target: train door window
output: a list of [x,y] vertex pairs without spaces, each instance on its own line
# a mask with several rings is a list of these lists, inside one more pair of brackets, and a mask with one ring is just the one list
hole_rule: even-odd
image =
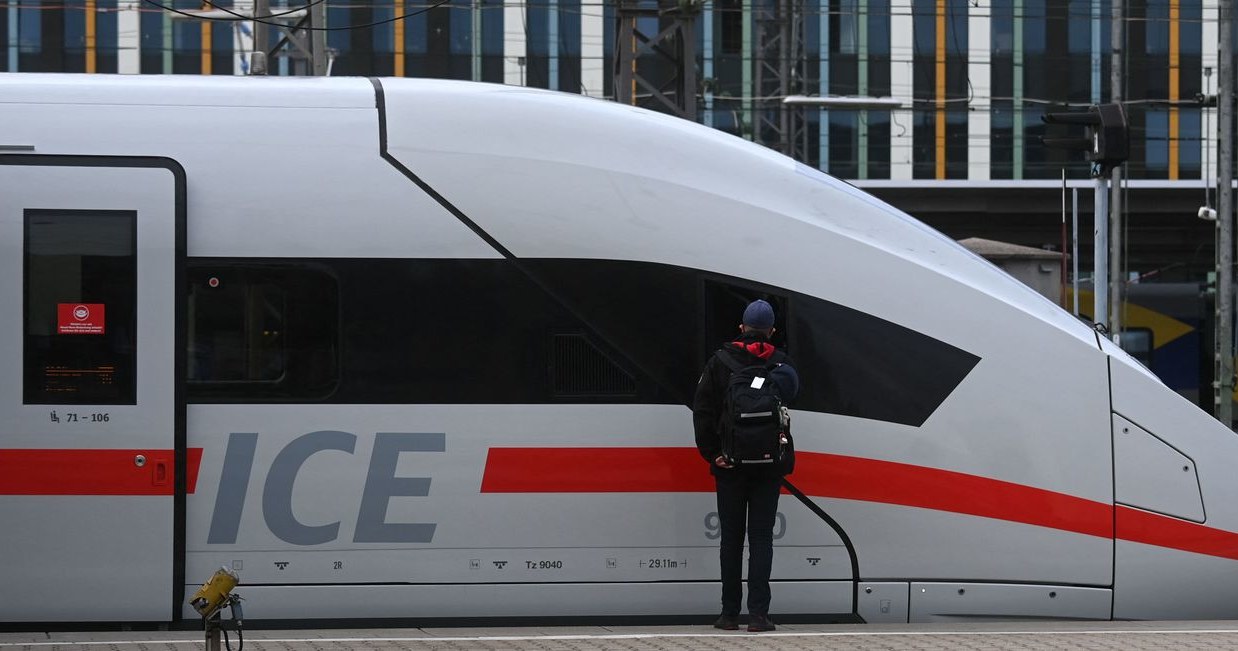
[[188,397],[198,401],[271,401],[319,398],[330,392],[337,380],[338,322],[338,291],[334,279],[323,270],[292,265],[267,266],[251,263],[201,265],[191,262],[188,273]]
[[1145,328],[1122,329],[1119,340],[1121,348],[1141,363],[1147,368],[1152,369],[1153,343],[1153,334],[1152,330]]
[[135,364],[136,322],[136,213],[132,211],[28,210],[24,214],[24,368],[23,399],[26,404],[136,404]]

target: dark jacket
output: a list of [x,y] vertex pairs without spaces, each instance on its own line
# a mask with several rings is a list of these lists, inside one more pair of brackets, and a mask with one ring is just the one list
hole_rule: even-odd
[[[715,355],[710,356],[699,379],[693,402],[693,418],[696,444],[702,457],[708,461],[714,474],[731,471],[716,466],[713,461],[721,452],[720,422],[722,415],[725,388],[731,376],[731,370]],[[738,340],[722,345],[721,351],[745,365],[767,362],[778,363],[777,367],[770,372],[770,379],[775,382],[784,403],[789,403],[798,394],[799,386],[798,376],[788,356],[779,351],[760,334],[749,332],[742,334]],[[777,472],[781,475],[790,474],[794,467],[794,446],[792,441],[787,447],[783,463],[773,467],[767,465],[756,468],[744,468],[745,471]]]

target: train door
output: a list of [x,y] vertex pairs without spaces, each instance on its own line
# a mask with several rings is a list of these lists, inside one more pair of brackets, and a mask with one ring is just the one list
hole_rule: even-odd
[[166,159],[0,155],[0,403],[0,621],[165,621],[173,619],[181,585],[185,481],[183,293],[184,223],[184,176],[178,164]]

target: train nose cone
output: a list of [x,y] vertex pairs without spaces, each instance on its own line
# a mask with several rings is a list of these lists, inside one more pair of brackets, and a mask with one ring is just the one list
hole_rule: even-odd
[[1238,616],[1238,507],[1238,475],[1233,471],[1238,458],[1238,435],[1165,385],[1121,351],[1111,350],[1109,358],[1112,405],[1112,428],[1114,459],[1115,544],[1114,611],[1115,619],[1230,618]]

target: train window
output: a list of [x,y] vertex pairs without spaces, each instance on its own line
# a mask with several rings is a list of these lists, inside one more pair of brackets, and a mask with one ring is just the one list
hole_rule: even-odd
[[980,360],[977,356],[914,330],[845,306],[798,293],[793,299],[795,359],[801,380],[801,395],[794,405],[798,408],[916,426],[920,426],[954,390]]
[[700,372],[695,333],[697,319],[698,291],[696,272],[679,267],[638,262],[605,260],[528,260],[523,263],[529,272],[592,333],[590,340],[637,379],[635,399],[643,402],[669,404],[689,404]]
[[129,211],[73,211],[27,210],[24,214],[25,241],[24,262],[24,366],[23,399],[26,404],[135,404],[136,254],[136,213]]
[[918,426],[931,415],[979,361],[976,356],[931,337],[865,313],[815,297],[676,266],[628,261],[555,259],[491,260],[465,259],[334,259],[311,261],[190,261],[190,399],[196,402],[266,402],[315,401],[349,404],[542,404],[567,401],[689,404],[706,356],[736,336],[744,307],[756,297],[771,301],[777,314],[775,343],[788,351],[800,371],[802,386],[795,408]]
[[284,343],[286,294],[280,287],[268,282],[248,282],[234,277],[225,283],[219,276],[210,276],[205,283],[192,283],[188,297],[189,331],[188,378],[190,382],[279,382],[286,372]]
[[342,296],[343,351],[341,384],[330,400],[343,403],[446,404],[542,404],[558,402],[627,402],[682,403],[700,371],[678,363],[678,354],[694,355],[691,346],[680,346],[677,310],[691,314],[692,305],[658,293],[659,281],[667,285],[666,275],[606,261],[441,259],[437,260],[336,260],[329,262],[340,280]]
[[191,260],[188,271],[187,311],[188,321],[188,398],[200,402],[237,401],[241,402],[319,399],[330,393],[338,379],[338,284],[326,270],[312,265],[280,264],[265,265],[247,261],[202,263]]

